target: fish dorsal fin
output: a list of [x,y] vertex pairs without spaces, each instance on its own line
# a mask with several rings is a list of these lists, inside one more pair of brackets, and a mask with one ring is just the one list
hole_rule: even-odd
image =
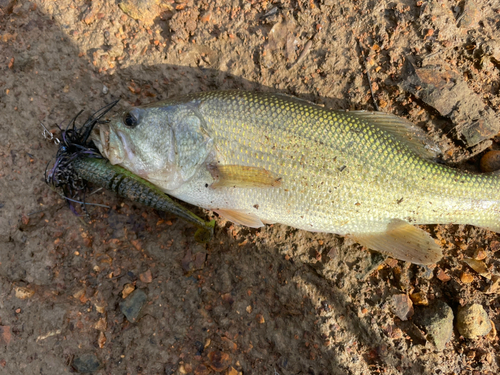
[[261,220],[254,214],[243,211],[238,210],[223,209],[213,210],[228,220],[229,220],[235,223],[253,228],[259,228],[264,226]]
[[411,262],[417,264],[426,265],[438,262],[442,257],[442,251],[429,234],[421,229],[411,225],[404,220],[395,219],[389,223],[385,232],[351,234],[348,236],[362,245],[400,260]]
[[426,135],[424,131],[409,121],[394,115],[382,112],[358,111],[351,111],[347,113],[374,125],[380,129],[388,133],[404,144],[414,152],[423,158],[430,160],[436,159],[442,153],[438,146]]
[[269,171],[263,168],[237,165],[210,165],[208,168],[215,181],[211,186],[213,188],[227,187],[248,188],[266,188],[279,187],[281,184],[281,178]]

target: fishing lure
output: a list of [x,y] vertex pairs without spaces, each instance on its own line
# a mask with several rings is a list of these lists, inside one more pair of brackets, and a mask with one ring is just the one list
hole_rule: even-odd
[[[59,146],[52,169],[47,167],[45,174],[45,182],[69,202],[81,203],[84,210],[86,204],[84,194],[88,189],[88,184],[108,189],[120,196],[159,210],[169,212],[195,225],[198,229],[195,234],[196,241],[203,243],[209,241],[213,236],[215,224],[214,220],[207,222],[191,212],[175,201],[154,185],[120,166],[113,165],[103,157],[90,139],[90,135],[95,125],[103,122],[102,117],[119,101],[115,101],[102,108],[90,117],[79,129],[76,125],[76,120],[81,112],[76,115],[64,130],[60,128],[61,132],[61,139],[55,143]],[[73,199],[79,197],[83,193],[83,199]],[[75,213],[74,206],[70,205]]]

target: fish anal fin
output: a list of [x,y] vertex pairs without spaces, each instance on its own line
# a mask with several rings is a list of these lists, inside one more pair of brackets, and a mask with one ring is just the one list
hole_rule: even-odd
[[263,168],[257,167],[234,165],[212,165],[208,167],[211,174],[215,181],[211,186],[213,188],[227,187],[248,188],[272,188],[281,186],[281,178],[269,171]]
[[241,225],[247,226],[253,228],[259,228],[264,226],[263,222],[254,214],[242,211],[237,210],[223,209],[213,210],[228,220]]
[[380,129],[385,131],[423,158],[430,160],[436,159],[442,152],[434,141],[421,129],[414,124],[407,120],[394,115],[382,112],[358,111],[350,111],[349,113],[355,117],[363,120],[370,124],[374,125]]
[[438,262],[442,257],[442,250],[428,233],[417,227],[411,225],[405,221],[396,219],[389,223],[385,232],[351,234],[348,236],[369,249],[375,250],[400,260],[411,262],[417,264],[426,265]]

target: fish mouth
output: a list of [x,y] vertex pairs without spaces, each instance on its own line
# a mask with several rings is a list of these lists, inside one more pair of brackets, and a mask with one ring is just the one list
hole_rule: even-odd
[[112,164],[119,164],[123,162],[125,158],[125,153],[123,141],[126,139],[122,133],[118,134],[119,131],[115,131],[112,127],[107,124],[100,124],[98,128],[94,128],[91,134],[91,138],[96,146],[99,150],[101,154],[107,158]]

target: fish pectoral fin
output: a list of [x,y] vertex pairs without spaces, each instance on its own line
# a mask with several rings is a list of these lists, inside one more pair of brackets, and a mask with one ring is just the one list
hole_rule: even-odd
[[409,148],[420,156],[425,159],[432,160],[436,159],[442,152],[434,141],[421,129],[406,119],[390,114],[381,112],[359,111],[351,111],[348,113],[354,116],[376,126],[385,131],[399,141],[403,143]]
[[442,257],[442,250],[428,233],[417,227],[411,225],[405,221],[401,220],[393,220],[387,227],[386,232],[350,234],[349,237],[362,245],[400,260],[411,262],[417,264],[426,265],[438,262]]
[[254,214],[243,211],[237,210],[222,209],[214,210],[214,211],[228,220],[241,225],[247,226],[253,228],[259,228],[264,226],[261,220]]
[[210,165],[208,168],[215,181],[211,186],[213,188],[227,187],[250,188],[268,188],[281,186],[281,178],[269,171],[263,168],[237,165]]

